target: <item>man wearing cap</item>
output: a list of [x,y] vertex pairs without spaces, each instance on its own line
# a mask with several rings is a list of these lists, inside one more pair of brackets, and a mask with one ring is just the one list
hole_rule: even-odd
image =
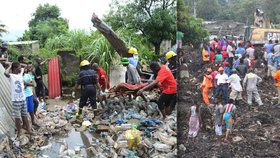
[[278,95],[278,105],[280,105],[280,62],[278,65],[278,69],[274,75],[275,76],[273,76],[276,82],[275,86],[277,87]]
[[83,107],[86,105],[88,98],[90,101],[91,106],[94,111],[94,115],[96,115],[95,111],[97,107],[96,106],[96,85],[98,82],[98,78],[96,74],[93,70],[90,69],[90,65],[89,61],[85,60],[83,60],[80,64],[80,71],[79,76],[76,82],[75,89],[76,90],[72,92],[72,96],[75,97],[75,92],[81,84],[81,95],[80,100],[78,113],[76,114],[78,118],[82,113]]
[[175,79],[176,79],[177,73],[177,54],[175,52],[171,51],[170,51],[166,53],[165,58],[168,62],[168,67],[171,71]]
[[151,90],[149,89],[156,87],[154,86],[160,85],[161,89],[162,89],[162,93],[159,99],[158,100],[158,105],[164,120],[166,117],[166,115],[170,115],[171,111],[171,107],[176,106],[171,104],[176,104],[176,103],[177,83],[169,68],[165,65],[161,65],[161,67],[157,62],[153,62],[150,64],[150,68],[157,77],[156,78],[153,82],[139,90],[137,93],[137,95],[141,95],[145,90]]
[[136,68],[137,67],[135,67],[131,64],[129,62],[128,58],[122,58],[121,60],[121,64],[127,68],[127,80],[126,82],[133,85],[141,83],[141,79]]
[[216,99],[220,93],[221,91],[222,93],[222,95],[224,104],[227,104],[228,102],[228,85],[227,81],[228,79],[228,75],[224,73],[224,69],[225,68],[221,67],[217,70],[219,71],[219,75],[218,73],[215,78],[217,79],[217,90],[216,88],[215,93],[213,97],[215,101]]
[[259,106],[263,105],[263,104],[259,95],[257,86],[262,80],[259,76],[253,73],[253,69],[251,69],[253,68],[249,69],[249,73],[247,74],[246,75],[243,81],[243,88],[246,89],[247,93],[247,102],[249,106],[249,109],[251,109],[252,103],[252,97],[254,97],[256,102],[257,102]]
[[230,99],[236,100],[235,101],[236,105],[239,105],[240,101],[241,99],[242,101],[242,88],[240,80],[241,82],[241,80],[239,76],[238,77],[236,69],[232,69],[231,74],[233,74],[229,77],[228,82],[229,83],[231,88]]
[[205,104],[208,105],[210,104],[209,100],[209,96],[208,95],[209,89],[213,88],[212,87],[212,77],[211,72],[212,74],[212,69],[210,68],[208,68],[206,74],[205,73],[203,81],[200,87],[202,92],[203,99]]

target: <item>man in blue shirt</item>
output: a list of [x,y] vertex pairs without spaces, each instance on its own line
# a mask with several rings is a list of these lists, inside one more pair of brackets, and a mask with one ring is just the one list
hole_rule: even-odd
[[96,115],[96,86],[98,82],[98,78],[96,73],[92,70],[91,69],[89,61],[85,60],[83,60],[80,64],[80,71],[75,87],[75,91],[73,91],[72,94],[73,97],[75,97],[75,92],[78,88],[80,85],[81,87],[81,94],[79,106],[79,110],[77,114],[75,115],[79,118],[82,113],[82,111],[83,107],[86,105],[88,98],[90,101],[90,103],[95,115]]
[[266,49],[267,54],[271,53],[271,51],[274,46],[274,43],[273,45],[272,40],[269,40],[269,43],[267,43],[264,45],[265,51]]
[[267,72],[267,77],[269,78],[273,77],[275,72],[276,72],[275,63],[275,58],[274,51],[271,51],[271,53],[268,53],[266,57],[267,61],[267,65],[268,69]]
[[238,47],[235,52],[235,56],[238,56],[240,58],[244,55],[245,51],[244,47],[243,49],[241,42],[240,44],[239,42]]

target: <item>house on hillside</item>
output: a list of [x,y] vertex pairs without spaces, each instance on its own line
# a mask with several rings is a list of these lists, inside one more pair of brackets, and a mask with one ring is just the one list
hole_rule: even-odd
[[220,37],[231,35],[232,36],[240,37],[240,36],[244,37],[245,32],[246,28],[245,23],[242,23],[236,22],[232,20],[221,20],[217,21],[204,21],[204,24],[208,31],[209,31],[210,35]]
[[17,41],[15,42],[8,42],[9,47],[10,46],[13,46],[17,48],[19,50],[25,52],[29,52],[31,54],[38,54],[39,52],[39,41]]

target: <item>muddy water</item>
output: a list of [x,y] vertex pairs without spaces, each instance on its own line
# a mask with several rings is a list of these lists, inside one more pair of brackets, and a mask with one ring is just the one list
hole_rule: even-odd
[[95,137],[93,135],[86,131],[84,132],[78,132],[74,130],[76,129],[72,129],[66,136],[62,137],[54,137],[49,140],[49,144],[52,144],[51,148],[47,149],[42,152],[42,155],[47,156],[50,158],[55,157],[59,157],[60,155],[59,150],[60,152],[61,145],[63,145],[62,141],[63,143],[64,139],[66,143],[65,145],[69,147],[67,148],[73,151],[77,147],[81,149],[80,153],[76,155],[80,155],[82,157],[93,157],[93,155],[87,150],[85,150],[91,146],[92,139]]

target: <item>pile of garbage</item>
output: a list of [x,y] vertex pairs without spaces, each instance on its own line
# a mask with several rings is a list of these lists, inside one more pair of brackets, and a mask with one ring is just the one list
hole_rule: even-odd
[[[140,98],[129,101],[127,97],[113,97],[108,99],[104,105],[98,104],[97,116],[96,117],[90,107],[85,107],[82,114],[78,119],[75,115],[78,109],[78,100],[73,102],[69,102],[65,107],[57,106],[51,111],[42,111],[37,114],[40,128],[35,130],[37,134],[29,139],[28,135],[24,134],[18,139],[6,137],[5,141],[1,141],[0,148],[0,154],[5,154],[11,157],[102,157],[110,157],[114,158],[121,157],[129,157],[133,158],[142,157],[155,157],[159,158],[164,157],[176,157],[177,153],[177,137],[176,139],[177,124],[176,109],[164,121],[162,118],[155,102],[145,102]],[[145,93],[148,99],[155,100],[159,94],[153,91]]]
[[[206,107],[203,103],[199,86],[203,79],[203,74],[209,66],[208,64],[204,65],[201,61],[201,52],[182,50],[186,62],[189,68],[190,77],[181,79],[179,84],[180,84],[178,92],[179,96],[178,109],[178,156],[181,157],[276,157],[280,155],[279,151],[274,149],[279,148],[280,139],[279,138],[279,129],[280,120],[279,107],[275,106],[277,102],[277,93],[272,83],[264,80],[259,86],[259,92],[263,102],[264,102],[264,106],[259,107],[256,104],[251,111],[247,108],[245,91],[243,101],[240,106],[237,107],[237,114],[240,120],[234,125],[233,130],[230,136],[231,141],[231,145],[223,145],[218,148],[214,148],[214,144],[216,140],[213,119],[212,120],[213,109]],[[190,108],[194,103],[194,99],[201,105],[202,121],[203,125],[198,134],[197,139],[195,142],[188,140],[188,127],[190,112]],[[255,72],[263,79],[265,74],[263,67],[257,67]],[[225,132],[225,125],[223,125],[223,135]]]

